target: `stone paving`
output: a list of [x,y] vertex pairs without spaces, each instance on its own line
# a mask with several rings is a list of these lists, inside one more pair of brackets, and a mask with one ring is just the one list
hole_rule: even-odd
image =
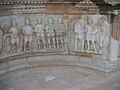
[[[11,74],[11,77],[0,81],[0,90],[120,90],[118,88],[120,84],[118,83],[114,83],[112,87],[112,88],[117,87],[117,89],[97,89],[103,87],[105,87],[103,83],[106,82],[110,81],[95,71],[87,69],[83,68],[85,69],[79,68],[79,69],[75,67],[65,67],[51,66],[49,67],[41,67],[33,68],[29,70],[19,72]],[[120,78],[119,76],[119,80],[120,82]],[[96,89],[92,88],[95,87]],[[114,79],[113,81],[115,82]],[[106,86],[108,86],[107,84]]]

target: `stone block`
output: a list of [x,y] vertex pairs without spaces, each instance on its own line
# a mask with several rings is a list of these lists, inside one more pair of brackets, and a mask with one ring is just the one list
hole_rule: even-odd
[[10,71],[21,69],[29,67],[28,62],[27,64],[27,59],[26,58],[22,58],[20,59],[16,59],[8,62],[10,69]]
[[9,71],[9,68],[7,62],[3,62],[1,63],[0,64],[0,75],[1,75]]

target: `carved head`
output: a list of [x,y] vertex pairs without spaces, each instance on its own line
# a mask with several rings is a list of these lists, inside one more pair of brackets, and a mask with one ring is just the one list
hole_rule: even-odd
[[59,24],[63,23],[63,22],[62,18],[58,18],[58,23],[61,23]]
[[77,21],[81,24],[83,24],[84,20],[81,18]]
[[53,23],[53,18],[51,17],[48,19],[48,23],[51,24]]
[[16,23],[16,19],[14,17],[11,21],[11,24],[14,28],[17,24]]
[[30,25],[30,20],[27,16],[25,19],[25,23],[26,25]]
[[93,20],[91,16],[88,16],[88,24],[92,24],[93,22]]
[[40,24],[42,23],[42,18],[39,17],[37,20],[39,25]]
[[104,18],[102,16],[100,19],[99,17],[98,23],[101,27],[104,23]]

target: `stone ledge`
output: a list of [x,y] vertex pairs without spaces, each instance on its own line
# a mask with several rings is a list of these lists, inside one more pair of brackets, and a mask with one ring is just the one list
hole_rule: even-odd
[[17,72],[18,72],[25,68],[29,68],[44,66],[69,66],[78,68],[80,67],[84,68],[88,68],[99,72],[105,73],[107,74],[120,69],[120,64],[118,64],[118,62],[111,63],[110,61],[98,59],[86,57],[84,57],[73,55],[61,54],[55,55],[57,54],[52,54],[50,55],[45,55],[47,56],[43,55],[39,56],[40,55],[34,56],[35,55],[31,56],[29,54],[29,58],[28,56],[23,58],[24,57],[19,57],[19,59],[17,58],[18,59],[7,60],[3,62],[0,63],[0,75],[2,75],[8,72],[8,73],[14,72],[12,73]]
[[7,62],[2,62],[4,63],[0,63],[0,75],[5,73],[9,71],[9,66]]
[[12,71],[23,68],[29,67],[29,63],[28,65],[26,58],[23,58],[19,59],[8,61],[9,66],[10,70],[11,71]]

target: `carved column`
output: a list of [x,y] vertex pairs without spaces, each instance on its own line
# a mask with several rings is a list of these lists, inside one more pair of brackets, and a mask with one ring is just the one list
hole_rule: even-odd
[[112,28],[112,34],[110,48],[110,59],[111,61],[115,61],[118,60],[118,56],[119,52],[118,54],[119,50],[119,46],[120,32],[120,28],[119,24],[120,22],[120,18],[118,14],[117,16],[115,16],[113,21]]

